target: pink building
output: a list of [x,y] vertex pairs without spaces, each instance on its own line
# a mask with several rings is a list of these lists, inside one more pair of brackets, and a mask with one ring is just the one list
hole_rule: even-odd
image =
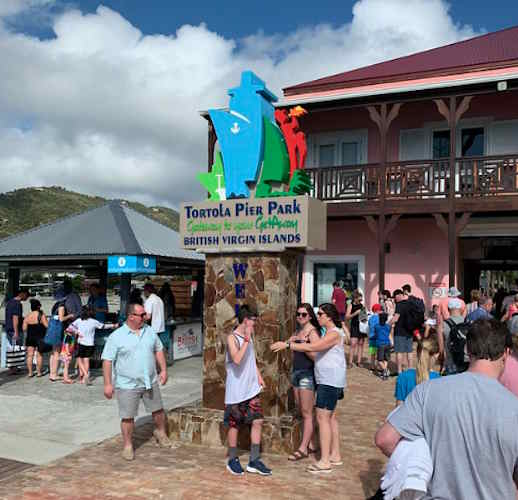
[[[448,287],[454,284],[467,295],[471,289],[490,286],[496,277],[504,280],[504,271],[518,271],[518,51],[518,31],[516,27],[401,58],[285,88],[281,107],[303,106],[309,113],[299,120],[308,142],[307,167],[314,182],[314,195],[328,203],[328,240],[326,253],[306,253],[304,264],[302,298],[315,304],[329,300],[333,281],[341,280],[345,287],[363,289],[369,306],[376,301],[378,288],[393,290],[408,282],[430,304],[445,295]],[[216,138],[209,131],[209,152]]]

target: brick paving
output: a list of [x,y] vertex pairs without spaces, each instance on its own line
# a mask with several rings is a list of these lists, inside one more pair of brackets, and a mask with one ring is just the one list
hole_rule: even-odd
[[[0,482],[0,499],[67,499],[92,500],[121,498],[128,499],[226,499],[310,499],[321,498],[364,499],[375,492],[385,460],[373,445],[374,432],[394,405],[393,394],[395,378],[384,383],[364,369],[356,368],[348,371],[348,387],[345,398],[338,407],[341,430],[341,447],[344,465],[336,468],[331,475],[316,477],[304,471],[310,460],[292,463],[282,456],[265,456],[264,460],[274,471],[273,477],[260,477],[248,474],[243,477],[232,477],[225,469],[225,450],[182,444],[178,449],[160,450],[152,441],[150,424],[139,428],[136,434],[136,460],[130,463],[124,461],[120,456],[121,441],[118,437],[107,440],[98,445],[91,446],[48,465],[29,469]],[[247,455],[241,461],[246,463]]]

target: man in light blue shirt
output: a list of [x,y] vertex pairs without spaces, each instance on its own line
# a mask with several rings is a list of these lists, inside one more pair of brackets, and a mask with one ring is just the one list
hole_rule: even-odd
[[[153,434],[159,445],[163,447],[171,447],[172,444],[166,433],[166,419],[158,383],[158,378],[163,386],[167,381],[166,361],[163,352],[163,346],[155,331],[145,322],[146,313],[142,305],[133,303],[128,305],[126,323],[111,334],[107,340],[102,354],[104,382],[104,394],[106,398],[111,399],[115,391],[117,397],[121,422],[121,429],[124,445],[122,456],[127,460],[134,460],[134,451],[132,443],[132,436],[134,428],[134,419],[137,415],[140,401],[142,398],[146,410],[152,413],[156,428]],[[156,363],[159,367],[160,375],[156,371]]]

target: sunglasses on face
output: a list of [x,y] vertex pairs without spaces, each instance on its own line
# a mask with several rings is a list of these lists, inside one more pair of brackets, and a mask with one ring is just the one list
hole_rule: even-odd
[[325,315],[326,314],[322,311],[318,311],[317,314],[319,316]]
[[146,314],[146,313],[137,314],[135,313],[130,313],[133,315],[141,318],[145,318]]
[[297,312],[296,315],[298,317],[304,318],[308,317],[308,313],[306,312]]

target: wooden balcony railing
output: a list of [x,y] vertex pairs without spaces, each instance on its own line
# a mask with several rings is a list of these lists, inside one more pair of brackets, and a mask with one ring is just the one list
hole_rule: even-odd
[[[463,196],[480,197],[499,195],[518,195],[518,154],[508,155],[463,158],[456,158],[455,169],[454,194],[457,198]],[[385,200],[393,200],[439,199],[448,197],[450,186],[450,163],[448,158],[439,160],[422,160],[386,163]],[[347,201],[351,202],[374,201],[380,199],[381,181],[381,169],[379,164],[365,164],[363,165],[316,168],[307,169],[313,183],[313,195],[325,201]]]

